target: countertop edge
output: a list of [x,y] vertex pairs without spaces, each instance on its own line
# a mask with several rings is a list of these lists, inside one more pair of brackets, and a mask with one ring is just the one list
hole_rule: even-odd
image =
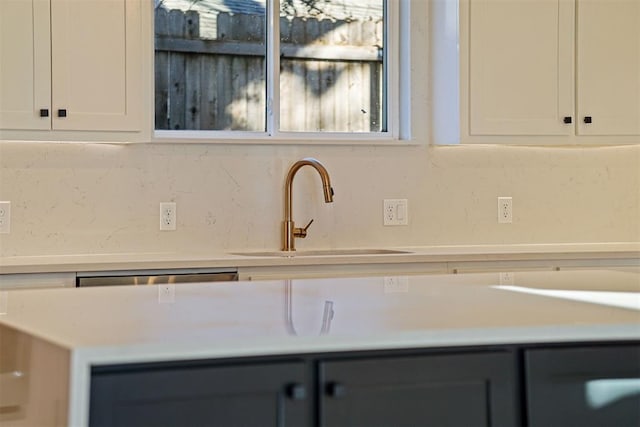
[[453,330],[449,329],[397,334],[387,337],[365,337],[355,340],[352,336],[344,337],[332,337],[326,340],[320,340],[316,337],[299,337],[295,340],[268,340],[263,343],[258,341],[247,347],[245,342],[228,343],[223,347],[204,347],[200,344],[191,348],[187,346],[177,350],[168,346],[136,346],[129,351],[121,346],[115,347],[75,347],[61,346],[72,351],[79,358],[92,366],[133,363],[149,363],[166,361],[241,358],[247,358],[265,356],[288,356],[310,354],[327,354],[343,352],[357,352],[395,350],[407,350],[518,345],[535,345],[560,343],[627,342],[640,342],[640,331],[637,323],[623,323],[602,325],[564,325],[501,327]]

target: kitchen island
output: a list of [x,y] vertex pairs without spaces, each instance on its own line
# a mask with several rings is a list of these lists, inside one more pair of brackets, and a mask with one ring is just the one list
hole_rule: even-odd
[[[560,271],[318,279],[169,285],[3,291],[0,303],[0,421],[5,425],[134,425],[136,420],[196,422],[218,416],[218,426],[238,420],[243,424],[332,425],[363,423],[365,412],[375,420],[455,420],[486,425],[549,425],[555,413],[606,419],[640,420],[638,409],[640,366],[640,273],[631,271],[580,270]],[[589,399],[564,402],[559,399],[589,389]],[[605,392],[601,380],[613,380],[617,393]],[[577,384],[556,384],[555,378],[576,378]]]

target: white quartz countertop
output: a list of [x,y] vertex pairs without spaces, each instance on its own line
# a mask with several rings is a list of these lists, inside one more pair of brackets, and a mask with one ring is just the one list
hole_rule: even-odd
[[438,275],[180,284],[49,289],[27,289],[0,291],[0,326],[7,326],[33,339],[49,343],[69,357],[69,425],[88,425],[90,370],[92,366],[127,363],[333,352],[560,342],[640,341],[640,272],[607,270],[551,271]]
[[517,272],[506,278],[498,273],[417,276],[208,283],[3,291],[0,303],[0,322],[86,357],[91,364],[101,364],[161,360],[331,351],[581,340],[640,339],[640,273],[608,270]]
[[[267,256],[263,254],[266,250],[230,250],[224,253],[195,254],[167,252],[75,254],[0,257],[0,274],[32,273],[81,272],[121,270],[185,269],[196,268],[285,266],[359,264],[452,262],[477,261],[501,261],[555,259],[559,260],[574,259],[588,260],[593,259],[640,258],[640,242],[614,242],[610,243],[564,243],[540,244],[471,245],[426,246],[414,247],[382,247],[376,249],[390,249],[402,252],[390,254],[346,254],[338,249],[335,255],[311,255],[302,248],[296,256]],[[237,255],[244,252],[248,255]]]

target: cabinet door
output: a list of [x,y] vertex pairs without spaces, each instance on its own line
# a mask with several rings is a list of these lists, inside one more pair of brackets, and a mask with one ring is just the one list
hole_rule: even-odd
[[614,426],[619,427],[640,425],[640,346],[591,347],[566,349],[544,349],[527,351],[525,358],[526,368],[527,395],[529,426],[566,427]]
[[320,364],[320,384],[322,396],[320,404],[320,425],[325,426],[490,426],[509,426],[520,425],[517,391],[516,358],[512,353],[489,353],[483,354],[426,356],[343,361],[328,361]]
[[[577,97],[578,133],[585,135],[640,135],[640,0],[578,0],[577,8]],[[591,123],[585,123],[585,117],[591,117]]]
[[[0,5],[0,129],[49,129],[51,125],[50,106],[51,80],[50,75],[50,9],[49,0],[1,0]],[[40,109],[44,110],[41,118]]]
[[[468,5],[468,34],[463,23],[461,36],[467,38],[460,43],[469,47],[467,70],[460,69],[463,82],[468,73],[468,100],[463,89],[461,124],[464,128],[466,120],[470,135],[569,135],[573,133],[573,125],[565,122],[565,117],[573,116],[573,73],[574,7],[573,2],[564,0],[465,0]],[[468,103],[468,118],[465,113],[464,103]]]
[[277,363],[271,364],[223,366],[186,366],[136,370],[128,369],[118,371],[103,368],[100,372],[93,372],[91,380],[89,426],[253,426],[261,427],[289,425],[308,426],[309,400],[305,395],[306,373],[304,363]]
[[121,130],[138,130],[140,126],[141,108],[141,68],[142,60],[141,43],[142,39],[141,10],[142,2],[138,0],[52,0],[51,7],[52,36],[53,128],[59,130],[94,130],[98,131]]

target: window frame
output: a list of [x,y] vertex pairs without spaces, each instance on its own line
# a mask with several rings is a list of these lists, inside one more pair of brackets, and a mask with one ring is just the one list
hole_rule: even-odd
[[[154,121],[151,125],[152,142],[161,143],[165,142],[235,144],[290,144],[297,145],[314,144],[329,145],[334,144],[397,145],[399,141],[410,138],[408,114],[410,114],[408,85],[399,83],[409,79],[408,68],[408,57],[402,52],[408,52],[408,46],[403,45],[409,40],[410,24],[408,9],[408,0],[383,0],[384,28],[383,72],[387,90],[383,95],[386,105],[386,130],[378,132],[347,132],[283,131],[279,130],[280,101],[279,96],[280,60],[280,37],[279,30],[280,0],[267,0],[266,21],[266,91],[266,131],[210,130],[156,130]],[[152,33],[155,37],[152,18]],[[156,76],[152,69],[151,76]],[[154,49],[152,42],[152,55]]]

